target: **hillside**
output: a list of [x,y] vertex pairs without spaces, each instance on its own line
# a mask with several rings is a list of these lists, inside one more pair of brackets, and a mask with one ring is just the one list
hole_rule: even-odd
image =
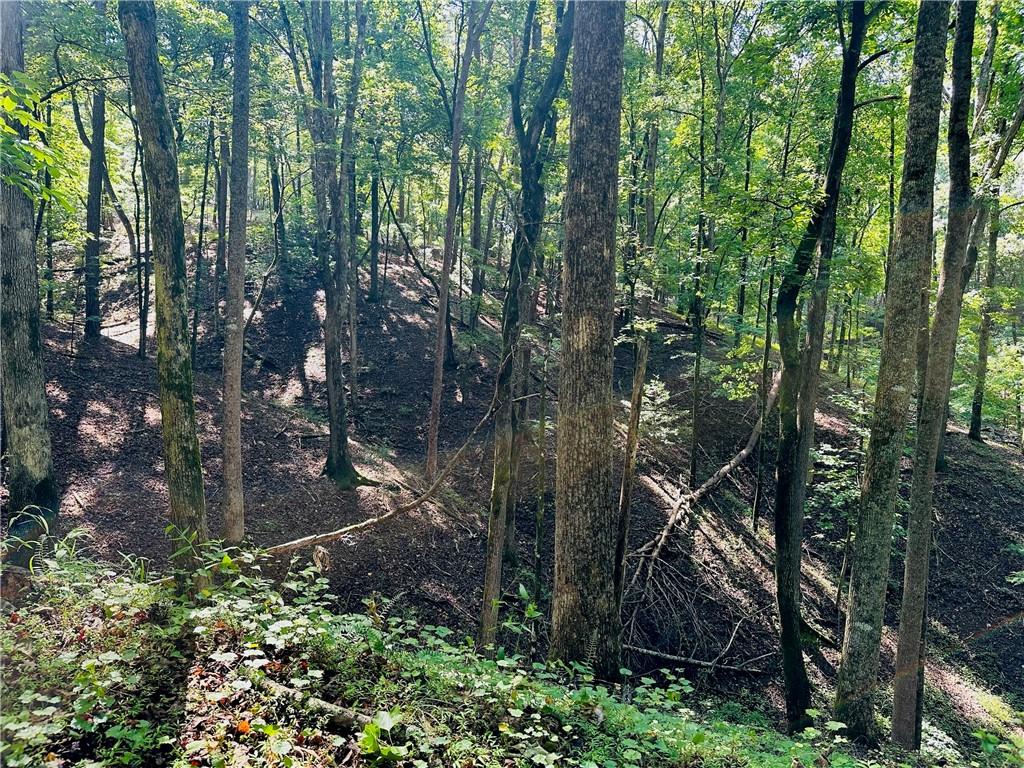
[[[429,392],[430,287],[411,266],[391,264],[385,302],[360,306],[360,396],[353,399],[352,437],[359,470],[381,485],[342,492],[322,476],[325,397],[315,291],[279,296],[275,279],[249,335],[243,410],[243,448],[250,537],[254,545],[268,546],[376,516],[422,487],[423,423]],[[1007,546],[1024,527],[1024,458],[1000,444],[976,444],[956,429],[948,437],[949,470],[942,475],[936,503],[936,556],[929,609],[931,638],[926,718],[933,751],[955,744],[966,756],[976,748],[974,730],[1013,730],[1011,710],[1024,705],[1024,595],[1005,580],[1021,563]],[[638,676],[673,666],[695,686],[693,704],[747,722],[782,723],[781,677],[777,652],[770,523],[751,531],[749,513],[754,481],[753,460],[746,461],[682,521],[663,554],[645,593],[627,591],[627,644],[656,653],[629,651],[626,665]],[[127,319],[98,344],[70,347],[66,329],[47,329],[46,364],[58,472],[65,482],[64,528],[80,527],[90,534],[87,550],[115,563],[123,552],[148,558],[156,570],[166,567],[165,506],[154,364],[135,357]],[[389,597],[392,612],[473,636],[479,611],[490,468],[489,437],[482,431],[437,500],[328,546],[333,610],[360,612],[371,595]],[[836,586],[847,525],[831,504],[811,513],[807,523],[803,592],[812,641],[809,659],[823,709],[836,670]],[[459,369],[448,374],[443,414],[442,452],[453,453],[487,409],[493,387],[494,329],[486,322],[478,335],[459,333]],[[634,550],[661,530],[686,467],[685,435],[645,440],[629,539]],[[503,618],[530,625],[526,638],[506,628],[500,639],[511,651],[543,653],[546,595],[537,620],[526,621],[517,585],[530,582],[538,462],[531,453],[525,464],[516,521],[521,574],[508,580]],[[718,392],[702,402],[701,477],[708,476],[742,447],[757,416],[754,399],[727,400]],[[201,336],[196,389],[211,528],[219,531],[219,368],[211,338]],[[689,389],[687,339],[673,315],[664,312],[650,372],[665,382],[668,398],[659,411],[666,418],[686,413]],[[858,449],[857,426],[835,396],[818,416],[818,444],[833,457]],[[546,449],[544,567],[550,572],[553,523],[554,435]],[[629,349],[619,347],[615,384],[627,399],[632,371]],[[889,621],[894,622],[903,562],[893,553]],[[884,677],[890,676],[895,639],[887,632],[883,650]],[[710,360],[724,364],[726,343],[711,334]],[[765,474],[770,477],[775,420],[768,419]],[[818,463],[819,480],[850,484],[850,477],[826,477],[828,466]]]

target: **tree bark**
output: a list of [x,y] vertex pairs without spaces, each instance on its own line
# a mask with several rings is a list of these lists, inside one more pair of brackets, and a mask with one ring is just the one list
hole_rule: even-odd
[[941,272],[930,336],[930,347],[915,446],[895,679],[894,683],[893,740],[911,749],[920,745],[919,699],[922,694],[919,678],[923,661],[924,621],[932,527],[932,504],[936,459],[945,422],[945,408],[949,390],[963,295],[964,269],[968,244],[973,193],[971,188],[969,119],[972,75],[972,52],[977,4],[969,0],[958,2],[957,22],[953,49],[948,146],[950,177],[949,210]]
[[563,341],[558,408],[558,441],[556,486],[555,570],[550,655],[555,660],[589,662],[602,680],[620,677],[621,617],[618,609],[615,560],[619,526],[612,479],[613,412],[612,399],[615,247],[624,32],[624,3],[582,3],[576,11],[570,141],[564,210],[565,226],[563,281]]
[[497,620],[497,600],[500,595],[503,561],[507,559],[507,550],[513,546],[514,521],[517,451],[516,441],[519,424],[514,399],[516,377],[525,375],[520,339],[523,323],[531,320],[531,301],[533,297],[529,279],[541,234],[544,213],[543,160],[539,152],[545,124],[563,81],[568,54],[572,39],[575,2],[570,4],[561,19],[554,56],[544,82],[525,121],[522,114],[522,89],[532,48],[529,44],[537,2],[530,2],[524,23],[519,66],[511,87],[512,115],[520,157],[521,192],[502,314],[502,347],[495,387],[494,451],[482,609],[479,640],[482,649],[493,643]]
[[450,276],[455,250],[455,232],[459,203],[459,176],[465,97],[471,63],[494,0],[485,0],[479,9],[476,3],[469,3],[466,41],[459,67],[450,114],[451,142],[445,234],[439,289],[430,408],[428,419],[425,478],[429,481],[436,475],[438,464],[438,439],[447,339],[449,328],[449,302]]
[[[3,181],[0,185],[0,324],[3,328],[1,365],[3,417],[2,421],[8,465],[8,541],[37,539],[42,533],[56,534],[59,509],[59,491],[53,469],[40,330],[37,265],[34,252],[33,207],[31,199],[16,185]],[[0,68],[5,76],[24,71],[23,22],[22,3],[18,0],[0,3]],[[25,566],[32,552],[15,544],[3,553],[3,559]],[[8,128],[27,139],[27,129],[8,117]]]
[[890,255],[880,365],[855,538],[853,544],[849,602],[836,703],[837,713],[856,738],[870,737],[874,720],[872,697],[877,684],[879,646],[882,632],[899,464],[905,443],[907,420],[914,386],[915,348],[906,341],[914,336],[918,321],[920,294],[920,262],[931,255],[933,194],[949,9],[950,3],[942,0],[920,5],[917,23],[898,213],[894,221],[894,245]]
[[219,123],[218,175],[216,193],[216,214],[218,229],[213,287],[213,321],[212,325],[215,338],[220,333],[220,305],[221,287],[226,266],[228,214],[228,201],[230,158],[230,147],[227,129],[222,119]]
[[[175,565],[186,574],[191,574],[200,561],[200,548],[208,538],[200,451],[197,433],[189,349],[184,235],[175,140],[158,55],[155,7],[150,1],[120,0],[117,11],[125,40],[129,77],[146,158],[146,170],[153,197],[152,216],[154,258],[156,283],[157,361],[163,441],[172,526],[171,549]],[[201,578],[192,580],[193,588],[202,586]]]
[[[789,729],[800,730],[809,723],[806,712],[810,704],[810,687],[803,662],[800,608],[800,568],[803,526],[803,511],[810,446],[813,439],[814,417],[822,347],[830,262],[835,236],[836,218],[844,169],[852,136],[856,82],[867,21],[863,2],[849,3],[849,34],[843,49],[842,68],[823,198],[815,206],[789,267],[782,280],[777,299],[777,327],[782,366],[779,398],[780,434],[776,464],[775,569]],[[800,323],[797,314],[801,289],[817,250],[819,267],[813,284],[804,349],[799,348]]]
[[87,236],[84,265],[85,305],[84,331],[86,339],[98,339],[100,335],[101,314],[100,299],[101,206],[102,202],[105,142],[105,91],[101,88],[94,92],[91,121],[91,138],[87,206]]
[[190,345],[190,359],[194,368],[198,337],[198,332],[200,297],[205,246],[204,239],[206,219],[206,210],[209,173],[213,151],[214,127],[213,116],[211,112],[204,163],[203,180],[200,200],[199,227],[196,249],[195,271],[192,310],[192,321]]
[[241,447],[241,379],[244,341],[244,299],[248,185],[250,75],[250,42],[248,12],[249,4],[246,0],[239,0],[231,5],[234,46],[232,60],[233,69],[231,142],[233,147],[230,172],[230,202],[227,262],[227,290],[224,333],[222,423],[224,540],[232,544],[240,542],[244,534],[244,496]]
[[1000,219],[998,186],[989,217],[988,244],[985,281],[985,294],[983,300],[983,309],[978,339],[978,358],[976,368],[976,380],[972,403],[971,419],[968,433],[970,438],[978,441],[982,441],[982,411],[984,401],[988,362],[988,356],[992,325],[992,314],[996,304],[991,294],[995,286],[996,272],[996,264]]
[[372,303],[378,302],[380,298],[379,275],[380,229],[380,204],[379,197],[380,175],[379,166],[375,163],[372,173],[371,184],[371,220],[370,243],[370,280],[367,300]]

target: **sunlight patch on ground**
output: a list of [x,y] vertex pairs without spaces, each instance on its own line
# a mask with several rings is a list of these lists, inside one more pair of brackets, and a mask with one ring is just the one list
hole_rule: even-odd
[[319,346],[314,346],[307,350],[304,360],[304,368],[307,381],[322,383],[326,382],[325,363],[325,355],[323,347]]

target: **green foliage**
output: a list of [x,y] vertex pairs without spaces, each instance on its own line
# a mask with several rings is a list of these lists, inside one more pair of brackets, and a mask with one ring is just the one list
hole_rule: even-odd
[[52,186],[43,183],[44,172],[49,172],[53,176],[59,175],[62,165],[62,158],[47,142],[48,127],[39,117],[41,86],[23,72],[14,72],[10,77],[0,73],[0,108],[4,118],[0,123],[0,177],[6,183],[15,185],[34,201],[41,200],[55,200],[70,211],[70,205],[62,195],[54,193]]
[[[743,765],[788,768],[798,759],[805,765],[870,766],[846,753],[840,725],[827,722],[791,741],[766,728],[699,719],[691,685],[668,669],[624,687],[600,685],[586,667],[529,663],[520,656],[478,657],[469,641],[453,645],[450,630],[387,614],[387,605],[372,601],[364,615],[333,614],[327,581],[314,567],[294,568],[277,586],[261,575],[259,558],[253,554],[209,549],[207,569],[217,572],[218,585],[194,605],[177,598],[166,582],[145,581],[134,564],[116,570],[81,558],[67,541],[36,568],[37,601],[9,616],[0,627],[6,684],[0,753],[7,766],[32,766],[70,760],[80,765],[273,765],[297,767],[332,764],[354,749],[366,765],[383,766],[528,765],[635,767],[660,765],[721,767]],[[341,732],[300,702],[307,695],[369,714],[372,721],[353,732]],[[265,681],[297,691],[298,703],[281,699]]]

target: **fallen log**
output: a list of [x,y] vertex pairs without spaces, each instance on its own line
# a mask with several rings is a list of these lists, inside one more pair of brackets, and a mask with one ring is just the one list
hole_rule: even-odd
[[326,716],[329,728],[332,732],[341,733],[349,733],[372,722],[372,718],[360,712],[334,704],[296,689],[275,682],[265,677],[261,677],[257,680],[257,685],[275,698],[288,700],[293,702],[301,708],[314,714]]

